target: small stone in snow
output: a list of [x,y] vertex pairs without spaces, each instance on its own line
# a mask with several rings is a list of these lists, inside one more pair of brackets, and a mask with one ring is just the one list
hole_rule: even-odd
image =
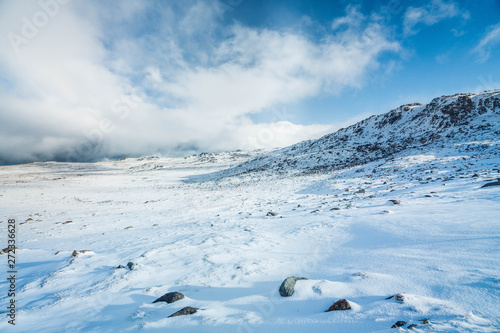
[[293,277],[287,277],[282,283],[279,289],[279,292],[282,297],[288,297],[293,295],[296,282],[296,281],[301,280],[307,280],[307,278],[301,277],[297,277],[291,276]]
[[387,298],[385,299],[387,300],[391,299],[396,298],[396,300],[400,302],[404,302],[404,296],[405,295],[397,293],[399,294],[397,294],[390,296]]
[[132,270],[135,268],[135,264],[132,262],[128,262],[127,265],[131,271]]
[[396,328],[401,327],[407,324],[407,322],[403,321],[398,321],[390,328]]
[[412,329],[418,326],[417,324],[412,324],[408,326],[408,329]]
[[271,211],[270,211],[265,215],[268,216],[273,216],[274,217],[280,215],[278,213]]
[[198,309],[196,308],[190,307],[188,306],[176,312],[168,317],[168,318],[173,317],[185,315],[190,315],[196,313]]
[[117,268],[116,266],[116,269],[124,269],[125,267],[124,266],[120,264]]
[[388,201],[394,204],[394,205],[398,205],[402,203],[398,200],[391,199],[391,200]]
[[333,210],[338,211],[342,209],[339,207],[335,207],[329,210],[333,211],[335,211]]
[[351,309],[351,307],[349,303],[346,299],[342,299],[340,300],[339,300],[329,307],[329,308],[326,312],[342,310],[347,310]]
[[153,302],[154,303],[160,302],[173,303],[184,298],[185,297],[182,293],[178,292],[170,292],[166,294],[165,294]]
[[81,251],[74,250],[72,254],[73,257],[75,257],[79,255],[80,254],[88,253],[92,254],[95,253],[91,250],[79,250]]

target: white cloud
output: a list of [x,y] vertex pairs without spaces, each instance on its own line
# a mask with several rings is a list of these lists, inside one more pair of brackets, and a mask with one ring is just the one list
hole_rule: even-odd
[[[94,2],[61,4],[58,13],[16,52],[6,37],[0,43],[0,69],[5,82],[0,81],[0,142],[0,162],[17,162],[40,159],[96,159],[110,156],[150,154],[183,150],[217,150],[282,146],[324,134],[333,127],[326,125],[297,125],[286,117],[279,117],[268,123],[253,123],[248,116],[253,113],[270,112],[281,106],[323,93],[339,94],[347,87],[361,88],[369,71],[380,66],[380,57],[385,52],[399,52],[399,44],[391,40],[389,32],[377,22],[360,14],[356,8],[349,7],[346,17],[334,21],[330,35],[317,42],[301,33],[252,28],[236,24],[221,26],[222,8],[216,2],[194,1],[177,2],[176,7],[165,2],[144,2],[140,6],[131,1],[122,1],[109,15],[110,3]],[[0,34],[6,36],[10,31],[22,37],[23,17],[30,19],[42,9],[37,1],[0,2]]]
[[467,11],[462,12],[454,2],[445,2],[441,0],[432,0],[427,6],[421,7],[409,7],[404,16],[403,26],[405,35],[410,35],[415,34],[419,31],[414,28],[419,24],[424,24],[428,26],[433,25],[445,19],[461,16],[465,21],[471,16]]
[[492,48],[500,43],[500,24],[499,24],[488,27],[489,32],[485,34],[485,36],[479,41],[478,45],[474,48],[473,52],[478,55],[480,63],[486,61],[490,56]]
[[350,5],[346,9],[346,15],[342,17],[337,18],[333,21],[331,26],[332,30],[336,30],[343,27],[351,28],[360,28],[360,24],[365,20],[365,16],[359,12],[359,7]]

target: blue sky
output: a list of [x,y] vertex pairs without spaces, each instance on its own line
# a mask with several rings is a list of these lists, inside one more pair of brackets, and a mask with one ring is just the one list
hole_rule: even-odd
[[56,0],[24,1],[2,0],[0,6],[0,80],[0,164],[7,164],[44,160],[85,161],[131,156],[151,155],[180,156],[196,152],[280,147],[321,136],[374,114],[384,113],[401,104],[430,101],[433,97],[460,92],[476,92],[500,87],[500,1],[462,1],[440,0],[416,1],[288,1],[281,0],[87,1]]

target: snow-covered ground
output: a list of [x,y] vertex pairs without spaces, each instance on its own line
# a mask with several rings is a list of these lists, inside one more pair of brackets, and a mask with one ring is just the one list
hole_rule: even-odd
[[[44,163],[0,167],[0,202],[2,235],[7,235],[7,218],[17,219],[18,261],[17,301],[19,310],[14,328],[2,314],[0,332],[395,332],[415,323],[414,332],[499,332],[500,325],[500,186],[480,188],[483,184],[499,177],[500,159],[497,148],[478,156],[451,148],[432,152],[406,151],[388,160],[381,160],[349,169],[304,175],[261,173],[257,172],[197,183],[205,174],[231,167],[254,157],[243,153],[196,156],[183,159],[150,158],[88,164]],[[281,283],[289,275],[309,278],[297,282],[294,296],[284,298],[277,292]],[[187,297],[175,303],[151,303],[157,298],[170,291],[180,291]],[[325,312],[335,301],[345,298],[351,303],[352,310]],[[8,282],[3,278],[0,284],[1,311],[6,312]],[[166,318],[186,305],[200,309],[194,315]],[[115,268],[131,261],[136,264],[133,270]],[[2,271],[7,272],[7,257],[0,255]],[[408,322],[403,328],[390,329],[398,321]],[[92,250],[73,258],[73,250]],[[385,298],[400,293],[404,301]],[[266,216],[269,211],[279,213],[274,217]],[[429,318],[429,325],[419,321]]]

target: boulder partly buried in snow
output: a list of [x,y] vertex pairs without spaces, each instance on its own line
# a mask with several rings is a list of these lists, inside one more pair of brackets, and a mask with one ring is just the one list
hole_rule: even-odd
[[499,179],[496,182],[492,182],[484,184],[481,188],[484,188],[494,186],[500,186],[500,178],[497,178]]
[[396,328],[401,327],[407,324],[407,322],[403,321],[398,321],[390,328]]
[[392,295],[386,298],[386,300],[395,299],[400,302],[404,302],[405,298],[403,294],[397,293],[399,294]]
[[196,308],[190,307],[188,306],[176,312],[168,317],[168,318],[173,317],[185,315],[190,315],[196,313],[198,309]]
[[328,310],[326,312],[343,310],[347,310],[351,309],[351,307],[349,303],[346,299],[342,299],[340,300],[339,300],[330,306]]
[[184,298],[185,297],[182,293],[178,292],[170,292],[166,294],[165,294],[153,302],[154,303],[160,302],[173,303]]
[[293,295],[296,282],[296,281],[301,280],[307,280],[307,278],[301,277],[297,277],[291,276],[293,277],[287,277],[282,283],[279,289],[279,292],[282,297],[288,297]]
[[271,211],[270,211],[265,215],[269,217],[274,217],[279,215],[278,213]]

